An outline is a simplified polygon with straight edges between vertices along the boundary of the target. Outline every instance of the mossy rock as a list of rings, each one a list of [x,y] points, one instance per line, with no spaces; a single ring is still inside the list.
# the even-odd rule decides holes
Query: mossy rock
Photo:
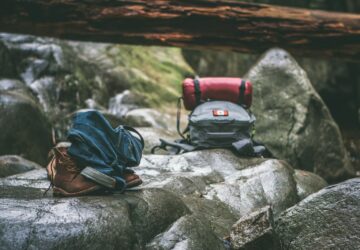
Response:
[[[70,46],[73,51],[81,61],[75,64],[76,69],[75,74],[80,81],[88,79],[97,77],[103,86],[108,98],[114,96],[127,88],[139,96],[140,105],[147,106],[159,106],[164,103],[175,103],[177,97],[181,96],[181,82],[186,76],[193,75],[193,71],[182,56],[181,49],[177,48],[136,46],[84,43],[70,43],[63,46]],[[90,70],[86,70],[81,64],[91,64]],[[104,100],[96,100],[105,106]],[[103,72],[100,75],[96,72]]]

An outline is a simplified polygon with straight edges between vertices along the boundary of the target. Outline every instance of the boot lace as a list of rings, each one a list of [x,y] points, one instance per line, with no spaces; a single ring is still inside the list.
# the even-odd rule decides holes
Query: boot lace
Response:
[[[75,163],[69,156],[66,151],[65,149],[61,150],[61,148],[54,147],[49,153],[49,157],[53,157],[52,158],[49,164],[48,173],[50,180],[50,184],[46,191],[44,193],[44,197],[50,189],[54,186],[54,181],[56,174],[56,169],[59,167],[64,168],[68,171],[74,173],[80,173],[81,169],[79,169]]]
[[[64,152],[63,152],[58,148],[54,148],[55,153],[57,162],[56,163],[59,167],[63,167],[64,168],[68,171],[70,172],[77,173],[81,171],[67,153],[66,151]]]

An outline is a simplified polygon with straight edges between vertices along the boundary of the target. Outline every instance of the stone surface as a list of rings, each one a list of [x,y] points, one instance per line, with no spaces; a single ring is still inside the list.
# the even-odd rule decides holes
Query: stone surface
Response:
[[[128,112],[139,107],[141,104],[140,99],[141,101],[141,96],[137,95],[132,92],[128,90],[125,90],[125,91],[109,99],[109,112],[112,114],[117,116],[121,118],[125,116]]]
[[[200,249],[226,249],[226,248],[222,240],[217,237],[212,231],[210,225],[201,220],[194,215],[188,215],[181,218],[177,221],[165,232],[155,237],[155,239],[146,246],[146,249],[154,249],[170,250],[172,249],[177,250]]]
[[[20,81],[15,79],[7,79],[5,78],[0,80],[0,91],[18,90],[25,91],[26,91],[25,88],[24,84]]]
[[[146,105],[154,106],[166,103],[175,103],[177,98],[180,94],[179,84],[185,76],[193,74],[193,71],[184,59],[179,48],[172,48],[160,47],[117,45],[94,43],[71,43],[70,45],[79,56],[87,61],[93,62],[99,67],[101,72],[105,72],[115,78],[115,81],[108,81],[106,84],[111,97],[128,89],[136,95],[141,96],[136,102],[142,106]]]
[[[208,225],[213,231],[218,238],[224,238],[224,236],[228,235],[232,225],[239,217],[225,204],[220,201],[214,200],[210,200],[205,198],[200,195],[187,195],[189,196],[182,197],[182,199],[190,210],[192,214],[194,214],[198,219],[207,220],[209,225]]]
[[[327,187],[316,193],[311,195],[296,205],[283,212],[276,222],[276,231],[280,238],[284,249],[358,249],[360,244],[360,239],[359,235],[360,229],[360,178],[355,178],[339,184]]]
[[[280,245],[276,235],[274,231],[274,223],[272,211],[269,205],[265,207],[260,209],[240,218],[232,227],[230,234],[230,240],[232,249],[236,250],[241,249],[259,249],[257,250],[266,249],[273,250],[279,249]]]
[[[299,170],[295,170],[294,177],[297,187],[297,193],[300,199],[301,200],[305,198],[311,194],[316,192],[327,186],[327,184],[325,180],[319,176],[313,173],[307,171]]]
[[[293,178],[293,169],[284,162],[275,160],[268,160],[261,163],[253,164],[250,165],[245,169],[232,174],[224,183],[216,183],[211,185],[212,189],[205,196],[212,199],[217,199],[223,202],[229,206],[241,217],[258,209],[267,205],[272,205],[275,217],[276,216],[285,209],[295,204],[299,201],[296,190],[296,184]]]
[[[252,158],[246,159],[237,157],[227,150],[205,150],[203,151],[192,152],[181,155],[145,155],[142,160],[140,166],[134,169],[144,180],[144,187],[149,187],[164,188],[180,195],[200,195],[207,199],[220,201],[230,207],[232,211],[239,217],[243,216],[267,205],[272,205],[275,216],[287,208],[296,204],[299,200],[297,192],[297,185],[294,178],[294,171],[286,162],[277,160]]]
[[[1,64],[0,71],[0,77],[3,78],[10,78],[15,77],[14,62],[13,57],[12,59],[11,54],[10,52],[6,46],[1,40],[0,43],[0,66]]]
[[[134,169],[144,181],[143,185],[129,190],[122,194],[116,193],[112,195],[71,198],[53,198],[50,190],[44,197],[44,192],[49,186],[45,169],[37,169],[0,179],[0,249],[20,249],[24,248],[35,249],[77,249],[81,248],[92,249],[111,249],[115,248],[124,249],[227,249],[223,238],[228,235],[231,227],[239,218],[267,205],[273,206],[277,214],[299,201],[293,170],[285,162],[266,159],[243,159],[237,157],[227,150],[205,150],[181,155],[144,155],[140,165]],[[221,192],[219,187],[232,189],[232,192]]]
[[[14,155],[8,155],[4,156],[0,156],[0,178],[25,172],[36,169],[40,169],[42,167],[41,166],[33,162],[27,160],[21,157]]]
[[[252,109],[257,118],[257,132],[256,137],[261,141],[278,157],[286,160],[295,167],[314,172],[331,182],[352,176],[354,172],[347,156],[343,141],[338,126],[333,120],[327,108],[312,86],[305,72],[288,53],[280,49],[272,49],[265,53],[247,74],[246,78],[251,79],[254,87],[254,103]]]
[[[0,90],[0,155],[13,154],[21,155],[28,159],[36,162],[40,164],[45,164],[47,160],[47,154],[52,145],[50,125],[48,120],[32,95],[24,88],[17,88],[16,84],[11,86],[7,85],[11,89],[5,90]],[[2,81],[1,80],[2,86],[10,82]]]
[[[84,197],[64,199],[43,198],[41,193],[27,188],[26,192],[30,192],[32,196],[26,195],[20,196],[15,192],[22,192],[23,187],[17,187],[10,190],[1,189],[1,197],[6,194],[5,198],[0,199],[1,214],[0,219],[0,249],[92,249],[137,249],[151,238],[162,231],[174,221],[187,212],[186,206],[172,194],[163,190],[146,190],[134,192],[130,194],[99,197]],[[9,195],[10,191],[14,196]]]
[[[137,127],[151,127],[163,129],[168,129],[167,122],[171,119],[170,116],[164,113],[160,113],[159,111],[152,109],[146,108],[142,108],[140,109],[135,109],[130,111],[125,115],[124,119],[124,123],[130,126]]]

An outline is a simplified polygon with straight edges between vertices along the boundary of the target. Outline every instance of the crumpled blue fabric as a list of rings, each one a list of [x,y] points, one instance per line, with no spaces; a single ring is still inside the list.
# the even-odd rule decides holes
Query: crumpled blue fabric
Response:
[[[142,155],[143,141],[133,135],[128,131],[129,127],[121,126],[114,129],[101,113],[95,110],[80,112],[75,114],[72,121],[72,126],[68,133],[67,139],[72,143],[68,150],[68,154],[75,159],[77,164],[81,167],[85,167],[89,166],[103,173],[116,179],[116,189],[122,190],[126,187],[126,183],[122,176],[124,172],[133,171],[126,168],[139,165]]]

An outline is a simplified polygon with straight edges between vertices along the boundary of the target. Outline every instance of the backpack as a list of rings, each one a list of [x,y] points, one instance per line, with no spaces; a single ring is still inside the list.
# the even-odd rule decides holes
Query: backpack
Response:
[[[111,188],[114,188],[111,183],[115,179],[116,184],[115,189],[123,190],[127,185],[123,177],[125,171],[132,171],[126,168],[139,165],[142,155],[142,151],[144,147],[144,141],[141,135],[133,128],[126,126],[120,126],[114,129],[100,112],[93,110],[76,113],[73,119],[71,128],[68,133],[68,141],[72,142],[67,152],[75,160],[77,165],[83,170],[82,173],[86,177]],[[136,137],[133,133],[137,134]]]
[[[255,132],[255,124],[256,118],[251,112],[240,105],[225,101],[207,101],[197,106],[190,114],[188,118],[188,125],[184,132],[180,132],[179,123],[180,125],[180,116],[178,111],[178,117],[177,126],[179,135],[183,138],[172,142],[160,139],[160,145],[156,146],[151,150],[153,154],[157,148],[166,150],[176,154],[194,151],[204,149],[223,148],[227,148],[231,149],[239,155],[244,156],[253,156],[272,157],[271,153],[266,149],[264,145],[253,140],[253,136]]]
[[[177,124],[177,131],[182,138],[172,142],[160,139],[160,144],[152,148],[151,152],[154,154],[156,149],[163,149],[176,154],[188,152],[196,150],[216,148],[230,148],[238,154],[244,156],[251,156],[272,157],[271,152],[266,149],[264,145],[254,140],[256,117],[251,113],[250,108],[252,101],[252,86],[251,82],[240,78],[218,77],[204,78],[195,77],[194,79],[186,78],[182,83],[183,96],[178,99]],[[180,122],[181,100],[183,100],[185,108],[192,111],[188,118],[188,126],[182,133],[180,129]]]
[[[230,102],[222,101],[208,101],[196,107],[189,117],[189,126],[188,124],[189,140],[191,143],[199,148],[212,148],[231,147],[234,142],[251,137],[252,131],[254,128],[255,117],[251,113],[246,111],[242,106],[234,104]]]

